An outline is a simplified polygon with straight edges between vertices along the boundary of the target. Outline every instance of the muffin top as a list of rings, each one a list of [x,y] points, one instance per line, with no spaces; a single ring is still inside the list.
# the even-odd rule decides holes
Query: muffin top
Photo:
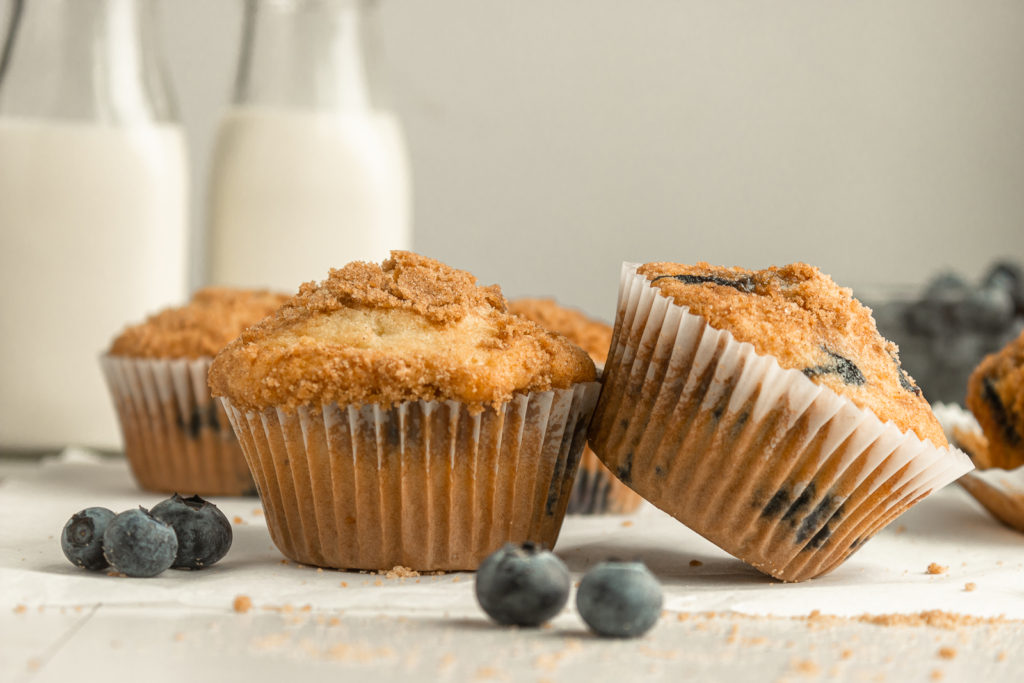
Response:
[[[613,331],[611,325],[591,319],[579,311],[561,306],[549,298],[522,298],[508,301],[508,309],[513,313],[529,319],[547,329],[563,335],[586,351],[595,363],[603,364],[606,360],[611,342]]]
[[[585,352],[565,338],[509,312],[498,286],[479,287],[473,275],[411,252],[395,251],[380,265],[356,261],[331,272],[322,283],[310,282],[272,316],[248,330],[218,354],[210,370],[210,386],[215,396],[225,396],[242,409],[259,410],[272,406],[293,409],[301,405],[391,403],[413,400],[457,400],[476,410],[510,400],[516,393],[566,388],[578,382],[595,380],[595,366]]]
[[[900,366],[897,346],[879,336],[870,310],[854,299],[850,289],[840,287],[815,267],[801,263],[755,271],[699,264],[649,263],[637,269],[663,294],[702,317],[715,329],[728,330],[738,341],[751,343],[758,354],[774,357],[783,368],[800,370],[814,382],[851,399],[860,408],[871,410],[876,416],[941,447],[948,445],[943,432],[921,391]]]
[[[989,451],[993,466],[1011,469],[1024,465],[1024,332],[999,351],[984,358],[969,378],[966,401],[967,406],[977,419],[989,443]]]
[[[113,342],[108,353],[118,356],[149,358],[188,358],[212,357],[247,327],[261,320],[282,305],[290,297],[272,292],[212,287],[199,290],[185,306],[166,309],[149,317],[145,322],[127,327]]]

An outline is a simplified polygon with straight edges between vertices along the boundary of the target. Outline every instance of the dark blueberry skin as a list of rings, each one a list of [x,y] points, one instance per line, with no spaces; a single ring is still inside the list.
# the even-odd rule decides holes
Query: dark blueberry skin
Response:
[[[61,536],[61,547],[67,559],[77,566],[94,571],[106,568],[109,562],[104,558],[102,545],[104,532],[115,515],[111,510],[100,507],[89,507],[73,515],[64,527]]]
[[[182,569],[201,569],[217,562],[225,556],[232,544],[232,529],[226,516],[212,503],[197,496],[183,498],[175,493],[171,498],[161,502],[152,508],[150,512],[157,519],[171,526],[177,535],[178,545],[176,557],[172,567]]]
[[[487,557],[477,570],[475,585],[476,596],[483,610],[493,619],[502,625],[538,626],[555,616],[567,604],[570,588],[570,575],[564,563],[551,552],[539,549],[531,543],[526,543],[519,547],[509,543]]]
[[[174,530],[168,525],[156,519],[144,508],[140,508],[120,513],[108,524],[103,539],[103,552],[106,559],[115,571],[131,577],[152,577],[171,567],[176,556],[178,544]]]
[[[643,563],[611,561],[599,564],[586,573],[579,586],[576,597],[577,608],[585,623],[599,636],[622,638],[638,637],[652,628],[660,616],[663,598],[660,584]]]

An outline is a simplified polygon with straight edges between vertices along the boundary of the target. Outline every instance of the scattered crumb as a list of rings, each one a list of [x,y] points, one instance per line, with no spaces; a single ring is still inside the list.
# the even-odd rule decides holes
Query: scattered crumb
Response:
[[[377,579],[374,581],[374,585],[377,586],[381,586],[383,585],[383,581],[381,579]]]
[[[542,629],[548,630],[553,628],[553,624],[550,622],[545,622],[539,627]]]
[[[621,524],[622,527],[629,527],[633,526],[634,522],[631,520],[624,520]]]
[[[972,582],[967,582],[964,587],[964,591],[971,592],[977,589],[976,583]]]
[[[499,676],[499,670],[494,667],[481,667],[477,669],[475,676],[478,679],[482,679],[495,678]]]
[[[943,671],[937,669],[931,671],[930,676],[931,680],[936,681],[942,680],[944,677]]]
[[[703,562],[699,560],[695,559],[691,560],[690,559],[689,566],[692,567],[699,567],[703,565]]]
[[[180,642],[184,641],[186,637],[185,633],[181,632],[176,632],[173,637],[174,641],[179,642]]]
[[[853,651],[850,649],[844,649],[840,654],[840,659],[845,660],[849,660],[853,655]]]
[[[343,581],[341,582],[340,583],[340,587],[344,588],[348,587],[348,583],[344,581]]]
[[[26,613],[27,609],[26,605],[20,604],[16,606],[15,606],[13,610],[15,614],[22,614]]]
[[[251,513],[254,516],[262,516],[264,515],[264,511],[260,508],[254,508]]]
[[[939,657],[946,659],[954,659],[957,655],[957,651],[955,648],[948,646],[944,646],[939,648],[938,653]]]
[[[461,577],[457,575],[452,578],[452,583],[456,583],[461,581]]]
[[[897,534],[902,534],[906,532],[907,531],[907,527],[905,525],[901,524],[901,525],[897,526],[894,531]]]
[[[237,525],[241,525],[245,523],[242,517],[236,515],[236,516],[233,517],[233,523]]]
[[[332,617],[327,621],[328,626],[337,626],[341,624],[341,621],[339,617]]]
[[[290,562],[286,559],[281,559],[280,562],[280,564],[284,565],[288,565],[289,563]]]
[[[733,624],[732,629],[731,627],[726,643],[731,644],[737,642],[739,635],[739,624]]]
[[[234,599],[233,606],[234,611],[238,613],[247,613],[252,607],[252,601],[250,597],[246,595],[239,595]]]
[[[318,567],[316,571],[317,571],[318,575],[319,574],[325,573],[324,572],[323,568]]]
[[[948,566],[939,565],[938,563],[932,562],[927,567],[926,573],[930,575],[937,575],[946,573],[948,570]]]
[[[441,668],[448,668],[454,665],[458,661],[455,655],[451,653],[447,653],[442,656],[440,663]]]
[[[313,609],[312,608],[311,604],[306,603],[308,604],[303,605],[300,609],[301,612],[309,612]]]
[[[391,569],[378,571],[377,573],[384,576],[388,579],[408,578],[419,577],[420,573],[417,571],[401,565],[396,565]]]
[[[1006,661],[1008,657],[1007,652],[1003,651],[1002,651],[997,654],[996,659],[997,662],[1004,662]]]
[[[28,671],[37,671],[41,666],[41,661],[36,658],[30,658],[26,664]]]
[[[820,672],[820,668],[813,660],[792,660],[792,667],[799,673],[810,676],[817,676]]]

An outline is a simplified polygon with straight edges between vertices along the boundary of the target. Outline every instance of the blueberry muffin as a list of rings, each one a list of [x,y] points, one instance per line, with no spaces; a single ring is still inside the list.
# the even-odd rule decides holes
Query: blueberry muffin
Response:
[[[828,573],[882,527],[919,499],[971,469],[967,456],[948,446],[941,428],[915,383],[901,370],[896,348],[878,335],[870,312],[829,278],[805,263],[756,271],[696,264],[655,263],[624,266],[613,342],[604,374],[604,387],[590,432],[590,447],[615,475],[645,498],[734,555],[771,576],[792,582]]]
[[[612,327],[605,323],[591,319],[581,312],[561,306],[552,299],[540,298],[522,298],[508,302],[510,311],[534,321],[544,327],[564,335],[585,350],[596,364],[603,365],[606,359],[612,336]],[[636,511],[643,499],[622,483],[609,472],[588,447],[583,453],[568,508],[568,514],[622,514]]]
[[[997,352],[985,357],[969,378],[966,402],[968,408],[978,421],[987,441],[987,461],[978,466],[988,468],[1015,469],[1024,464],[1024,333]]]
[[[137,483],[150,491],[190,493],[212,496],[254,494],[254,484],[225,412],[211,396],[205,379],[213,356],[246,327],[266,317],[289,298],[285,295],[270,292],[217,288],[200,289],[185,306],[169,308],[121,331],[101,361],[121,426],[125,453]]]
[[[382,265],[356,262],[334,271],[321,283],[308,283],[270,318],[249,329],[217,355],[210,372],[210,387],[223,401],[257,482],[272,537],[285,556],[302,563],[346,569],[382,569],[400,565],[419,570],[474,569],[485,556],[506,542],[529,542],[552,547],[560,529],[599,386],[593,361],[569,340],[509,312],[498,286],[480,287],[471,274],[412,253],[395,251]]]

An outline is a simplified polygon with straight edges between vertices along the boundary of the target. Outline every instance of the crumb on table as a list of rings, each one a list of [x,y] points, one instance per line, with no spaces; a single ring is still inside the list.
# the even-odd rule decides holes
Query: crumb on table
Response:
[[[246,595],[239,595],[234,599],[233,606],[234,611],[238,613],[247,613],[252,607],[252,601],[250,597]]]
[[[939,565],[938,563],[932,562],[927,567],[926,573],[930,575],[938,575],[946,573],[948,570],[948,566]]]

